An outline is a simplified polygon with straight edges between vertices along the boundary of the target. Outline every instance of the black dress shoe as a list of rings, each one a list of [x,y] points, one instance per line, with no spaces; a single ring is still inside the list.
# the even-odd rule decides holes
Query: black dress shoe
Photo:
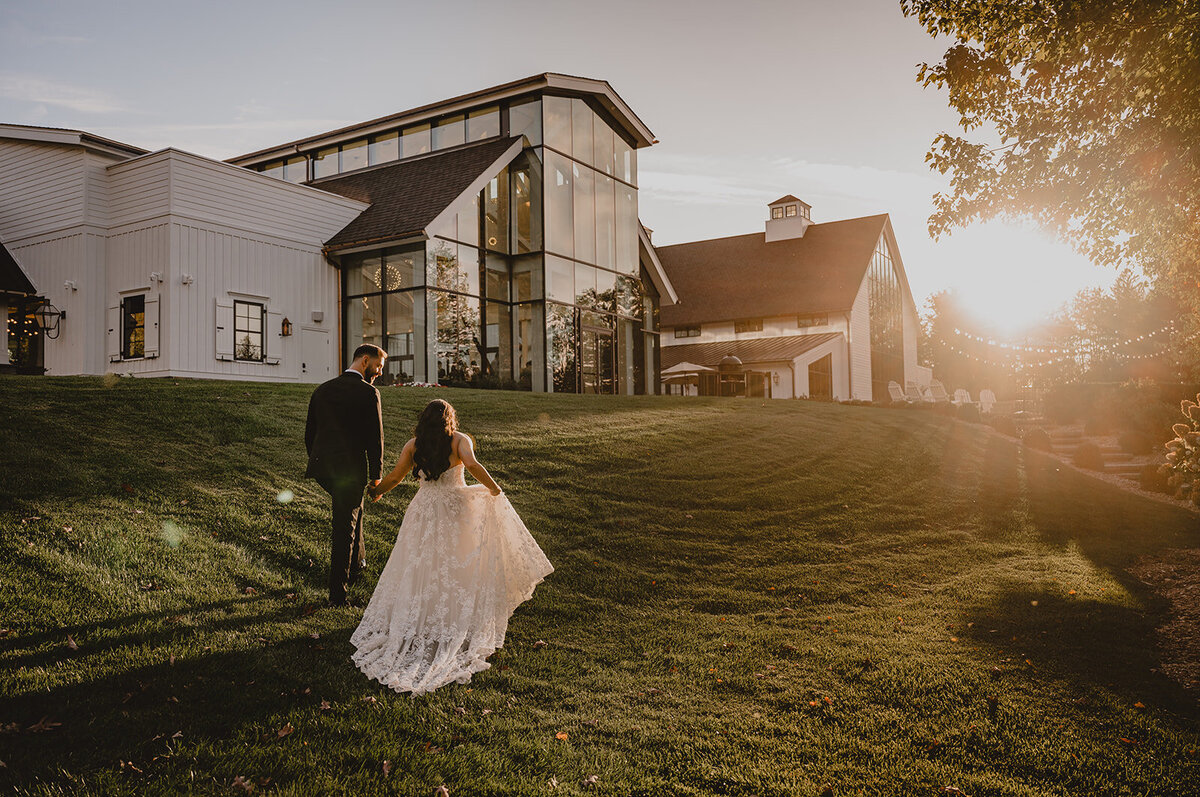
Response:
[[[349,576],[348,582],[351,586],[360,579],[364,570],[365,570],[366,564],[365,560],[359,562],[356,566],[351,569]]]

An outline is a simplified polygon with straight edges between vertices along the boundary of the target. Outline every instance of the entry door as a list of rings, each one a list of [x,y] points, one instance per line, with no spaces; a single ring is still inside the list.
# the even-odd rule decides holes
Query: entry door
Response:
[[[333,364],[328,331],[323,329],[301,328],[301,381],[315,383],[322,382],[332,377]]]
[[[616,390],[615,351],[613,334],[611,330],[584,327],[581,331],[581,392],[588,393],[614,394]]]

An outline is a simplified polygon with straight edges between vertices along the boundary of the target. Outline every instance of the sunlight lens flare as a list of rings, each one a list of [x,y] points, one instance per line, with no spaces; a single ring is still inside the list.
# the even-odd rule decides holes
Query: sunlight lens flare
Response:
[[[177,549],[181,544],[183,537],[183,530],[173,521],[167,520],[162,523],[162,527],[161,536],[165,544],[172,549]]]
[[[294,495],[292,491],[288,489],[284,489],[277,494],[276,499],[280,504],[288,504],[294,500]]]

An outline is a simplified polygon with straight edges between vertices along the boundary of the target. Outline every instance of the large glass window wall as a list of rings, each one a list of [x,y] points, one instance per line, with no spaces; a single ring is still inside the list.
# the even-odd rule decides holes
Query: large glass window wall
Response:
[[[503,133],[524,135],[530,145],[476,195],[437,219],[425,244],[347,256],[343,261],[345,357],[364,341],[383,346],[391,355],[382,383],[435,380],[451,386],[499,387],[541,391],[632,394],[656,391],[657,301],[638,262],[636,166],[632,147],[584,100],[544,97],[513,101],[503,108],[487,108],[366,139],[362,150],[367,166],[379,159],[412,157],[447,146]],[[336,147],[330,154],[340,169],[345,151]]]
[[[888,395],[888,382],[895,381],[903,387],[905,383],[903,361],[903,301],[901,289],[886,240],[881,235],[873,255],[868,278],[868,289],[872,382],[872,395],[877,398]]]

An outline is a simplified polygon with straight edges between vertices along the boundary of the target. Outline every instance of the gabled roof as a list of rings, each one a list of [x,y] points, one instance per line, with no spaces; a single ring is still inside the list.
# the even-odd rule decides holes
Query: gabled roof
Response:
[[[242,167],[315,149],[403,125],[421,122],[446,114],[455,113],[480,104],[499,101],[541,91],[571,95],[591,95],[629,134],[639,149],[657,142],[650,130],[606,81],[547,72],[455,97],[266,148],[227,160]]]
[[[769,204],[771,206],[787,202],[797,202],[801,204],[804,204],[809,207],[808,204],[793,195],[789,194],[780,198]]]
[[[730,341],[673,345],[665,345],[660,348],[661,364],[664,374],[669,368],[682,363],[691,363],[714,367],[726,356],[731,354],[739,358],[744,364],[789,361],[823,344],[841,337],[840,331],[800,335],[777,336]]]
[[[107,154],[128,157],[145,154],[147,150],[95,135],[82,130],[0,123],[0,138],[82,147]]]
[[[652,243],[648,229],[638,220],[639,259],[647,266],[647,270],[655,287],[659,294],[661,307],[674,304],[678,301],[678,296],[665,271]]]
[[[18,262],[4,246],[0,241],[0,294],[7,293],[13,293],[25,295],[32,295],[37,293],[36,289]]]
[[[488,180],[521,151],[521,139],[516,137],[494,139],[393,164],[312,183],[312,187],[371,204],[371,206],[325,243],[327,251],[340,250],[373,243],[422,236],[438,217],[480,181]]]
[[[886,214],[811,225],[803,237],[767,243],[763,232],[655,248],[679,299],[677,304],[660,308],[663,327],[796,314],[847,311],[851,308],[888,218]]]

